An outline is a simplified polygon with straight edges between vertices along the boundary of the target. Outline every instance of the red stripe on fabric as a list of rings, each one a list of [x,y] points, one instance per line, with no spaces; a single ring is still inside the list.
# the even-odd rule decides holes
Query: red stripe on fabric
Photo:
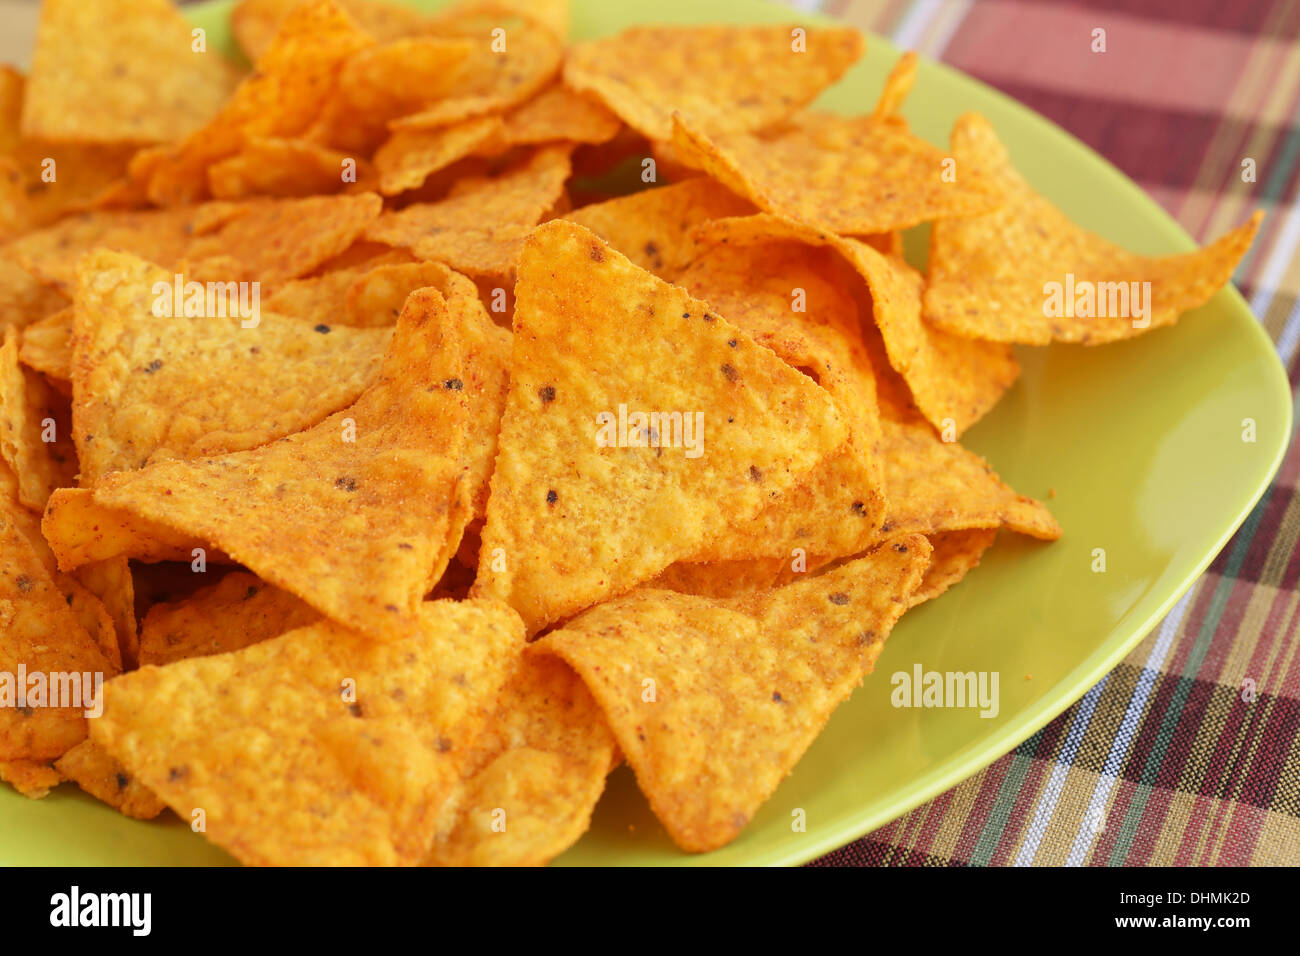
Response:
[[[988,767],[981,783],[979,791],[966,819],[954,848],[953,856],[964,861],[969,861],[989,818],[992,809],[995,804],[1009,765],[1009,757],[1003,757]]]
[[[1177,713],[1164,757],[1159,766],[1154,782],[1156,786],[1172,789],[1176,789],[1190,759],[1199,729],[1204,719],[1212,695],[1213,685],[1185,678],[1176,678],[1170,681],[1171,688],[1177,687],[1176,680],[1188,681],[1186,697],[1181,710]],[[1212,785],[1214,778],[1210,774],[1201,786]],[[1162,723],[1167,714],[1161,713],[1158,720]]]
[[[1148,19],[1187,24],[1204,28],[1245,33],[1261,33],[1270,16],[1270,5],[1265,3],[1225,3],[1221,0],[1088,0],[1087,4],[1089,11],[1114,11],[1137,17]],[[1021,0],[1048,5],[1074,4],[1078,0]]]
[[[1071,94],[1142,103],[1184,111],[1223,110],[1250,57],[1259,53],[1255,38],[1070,6],[1047,6],[995,0],[974,4],[944,54],[946,60],[967,72]],[[1093,29],[1106,29],[1106,52],[1092,52]]]
[[[1011,860],[1012,852],[1016,849],[1016,845],[1032,817],[1033,809],[1042,792],[1044,778],[1055,763],[1049,759],[1032,759],[1007,818],[999,844],[990,860],[990,865],[997,866],[1007,865]]]
[[[1197,184],[1203,161],[1216,133],[1225,120],[1218,114],[1169,110],[1134,103],[1048,91],[1029,83],[981,75],[982,79],[1068,130],[1135,180],[1185,190]]]
[[[1126,866],[1147,866],[1153,856],[1173,798],[1173,791],[1156,788],[1149,791],[1145,805],[1139,819],[1131,848],[1122,863]]]

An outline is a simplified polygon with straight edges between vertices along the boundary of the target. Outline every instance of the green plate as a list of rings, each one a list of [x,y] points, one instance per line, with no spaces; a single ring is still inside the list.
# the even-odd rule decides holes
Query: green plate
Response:
[[[881,826],[959,782],[1015,747],[1085,693],[1148,633],[1207,566],[1263,493],[1282,458],[1290,434],[1291,394],[1273,346],[1237,291],[1228,288],[1172,328],[1099,349],[1065,346],[1020,351],[1024,374],[998,407],[965,438],[1020,492],[1047,499],[1066,532],[1061,542],[1045,546],[1005,534],[960,587],[904,617],[871,676],[839,710],[794,771],[734,843],[709,855],[693,856],[677,851],[653,817],[626,767],[614,773],[589,833],[557,862],[564,864],[798,864]],[[975,109],[990,117],[1024,175],[1077,222],[1137,251],[1162,254],[1193,248],[1190,239],[1158,205],[1112,166],[1056,126],[991,89],[947,67],[923,61],[904,113],[920,135],[943,145],[958,114]],[[133,823],[65,784],[43,801],[29,801],[0,786],[0,862],[16,864],[219,864],[232,860],[178,823]],[[745,0],[575,0],[574,37],[601,36],[638,23],[820,21],[792,10]],[[894,709],[889,675],[918,665],[926,670],[999,672],[1000,712],[991,719],[960,709]],[[870,110],[896,52],[885,40],[871,37],[864,60],[821,103],[850,113]],[[229,48],[226,1],[188,10],[217,48]],[[1106,573],[1091,571],[1096,548],[1106,550]],[[1242,441],[1242,422],[1256,422],[1256,442]],[[806,833],[791,828],[795,809],[806,814]]]

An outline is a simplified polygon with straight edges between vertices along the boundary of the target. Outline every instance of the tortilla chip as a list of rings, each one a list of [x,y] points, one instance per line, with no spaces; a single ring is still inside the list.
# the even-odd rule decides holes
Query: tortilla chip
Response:
[[[900,123],[906,123],[899,114],[901,109],[915,82],[918,59],[915,51],[906,51],[899,57],[887,78],[881,95],[874,110],[873,117],[878,122],[892,121]]]
[[[28,677],[27,692],[36,690],[31,677],[42,674],[48,692],[51,675],[68,674],[109,676],[109,663],[100,651],[7,508],[0,509],[0,673],[13,676],[0,681],[0,761],[26,760],[47,761],[56,758],[86,737],[85,698],[79,698],[76,706],[47,706],[56,702],[51,692],[26,697],[27,703],[19,707],[16,684],[20,666]],[[81,676],[73,689],[80,688]]]
[[[236,573],[237,568],[229,565],[211,565],[201,572],[196,572],[193,563],[167,562],[146,563],[130,562],[135,594],[135,611],[137,620],[142,622],[156,605],[179,603],[203,589],[219,582],[226,574]]]
[[[795,489],[751,519],[707,540],[691,561],[732,561],[773,556],[787,560],[796,552],[828,559],[859,552],[875,539],[884,513],[883,476],[874,448],[880,436],[874,379],[869,357],[859,342],[858,309],[851,296],[840,285],[831,253],[795,243],[778,242],[758,245],[718,244],[696,259],[675,281],[724,315],[791,366],[807,374],[830,395],[850,429],[847,443],[813,470]],[[802,292],[801,311],[795,311],[795,291]]]
[[[562,661],[549,655],[525,651],[522,664],[501,691],[495,711],[473,748],[459,793],[426,863],[440,866],[534,866],[544,864],[576,842],[587,829],[612,763],[616,744],[603,715],[578,676]]]
[[[960,117],[952,132],[952,150],[960,176],[976,175],[998,185],[1006,197],[1003,205],[986,215],[936,224],[932,231],[924,312],[927,321],[952,334],[987,340],[1041,345],[1056,341],[1094,345],[1126,338],[1176,322],[1181,314],[1202,304],[1228,282],[1262,222],[1262,212],[1198,251],[1161,257],[1134,254],[1074,224],[1020,176],[988,121],[975,113]],[[1151,283],[1144,297],[1149,313],[1140,319],[1130,293],[1140,294],[1145,282]],[[1054,282],[1060,295],[1058,315],[1050,315],[1049,287]],[[1095,295],[1096,302],[1081,298],[1085,293]]]
[[[558,39],[563,41],[568,37],[570,21],[570,0],[460,0],[437,11],[432,18],[435,26],[450,24],[454,25],[467,17],[498,13],[510,13],[524,16],[546,27]]]
[[[93,722],[92,738],[187,821],[198,808],[206,814],[206,837],[246,863],[268,865],[386,865],[419,863],[430,852],[438,813],[455,788],[475,740],[522,649],[521,623],[505,606],[481,602],[423,604],[411,626],[383,643],[325,621],[231,653],[180,661],[163,668],[145,667],[108,685],[104,717]]]
[[[0,260],[0,332],[9,325],[23,329],[32,324],[49,317],[67,306],[68,300],[61,292],[39,281],[26,269],[9,258],[13,248],[6,248],[6,256]]]
[[[560,39],[548,28],[526,15],[517,15],[508,11],[485,9],[437,21],[430,29],[438,37],[471,40],[470,50],[452,86],[443,92],[442,98],[425,109],[394,120],[390,125],[395,129],[430,129],[503,111],[524,102],[546,87],[559,71],[564,51]]]
[[[67,604],[101,653],[107,663],[105,678],[120,674],[124,668],[113,619],[109,615],[102,601],[70,575],[57,572],[53,577],[55,586],[63,593]]]
[[[691,246],[690,235],[695,227],[711,219],[748,215],[754,210],[751,205],[708,179],[701,178],[646,190],[574,210],[563,217],[591,230],[637,265],[670,282],[675,282],[688,261],[698,251]]]
[[[766,590],[797,579],[797,574],[815,570],[814,566],[808,565],[803,572],[793,572],[791,557],[767,557],[751,559],[717,561],[702,563],[678,562],[671,565],[649,583],[647,587],[678,592],[701,597],[728,599]]]
[[[57,561],[44,538],[41,531],[41,517],[21,504],[19,497],[19,480],[7,463],[0,456],[0,512],[7,512],[20,532],[36,552],[46,569],[53,575],[58,569]]]
[[[127,669],[133,669],[138,665],[139,655],[138,623],[134,611],[135,602],[134,583],[128,561],[124,556],[79,567],[74,574],[75,579],[100,600],[114,627],[119,652],[117,656]]]
[[[655,814],[680,848],[694,852],[713,850],[733,840],[803,754],[836,708],[870,671],[928,564],[931,548],[924,536],[911,535],[894,539],[868,555],[818,577],[728,602],[644,588],[587,612],[539,641],[538,649],[560,656],[578,672],[600,705]]]
[[[386,212],[365,231],[366,238],[398,247],[410,247],[417,258],[436,260],[466,274],[505,276],[513,272],[528,231],[537,224],[561,196],[570,171],[569,146],[542,147],[526,159],[495,175],[468,178],[458,183],[444,200],[430,203],[414,203],[397,212]]]
[[[341,8],[329,0],[313,0],[295,6],[280,24],[273,41],[258,60],[256,69],[245,77],[218,114],[211,121],[176,144],[138,155],[131,165],[131,178],[144,186],[150,201],[164,207],[193,202],[208,195],[207,167],[238,152],[247,140],[257,138],[295,138],[309,130],[335,94],[339,72],[346,58],[374,42]]]
[[[68,306],[23,328],[19,353],[19,358],[23,365],[50,378],[68,382],[70,389],[72,348],[71,339],[74,321],[73,310]]]
[[[362,317],[366,320],[357,323],[347,305],[348,293],[356,280],[382,265],[410,263],[414,261],[407,250],[390,248],[376,244],[381,254],[357,263],[350,263],[331,269],[331,264],[341,263],[350,254],[346,252],[319,267],[314,274],[302,279],[292,280],[279,286],[264,299],[264,306],[274,312],[312,320],[318,324],[335,325],[358,325],[365,327],[396,324],[396,315],[389,322],[380,322],[368,313]],[[364,241],[353,245],[371,245]]]
[[[23,111],[22,129],[25,136],[84,142],[151,142],[176,140],[203,125],[215,114],[238,83],[238,70],[215,51],[193,52],[190,23],[169,0],[43,0],[32,61],[32,71]]]
[[[465,453],[465,479],[460,490],[464,492],[475,515],[485,515],[489,481],[497,451],[497,435],[509,387],[508,368],[512,335],[493,323],[483,306],[473,282],[437,262],[382,266],[356,279],[348,293],[347,309],[354,325],[373,323],[400,313],[404,301],[418,288],[433,287],[444,297],[462,349],[462,379],[470,417]]]
[[[863,54],[863,35],[849,26],[804,29],[802,49],[793,25],[761,26],[636,27],[612,36],[577,44],[570,51],[564,67],[564,81],[574,89],[595,94],[625,122],[652,140],[672,139],[672,112],[678,109],[697,119],[705,129],[718,132],[743,132],[771,125],[808,103],[839,78]]]
[[[788,219],[766,214],[737,220],[719,220],[697,228],[696,236],[718,242],[743,243],[773,238],[787,238],[834,249],[860,275],[870,291],[872,315],[881,334],[890,363],[905,379],[917,406],[936,428],[960,435],[993,407],[1018,376],[1020,369],[1010,348],[1002,344],[975,342],[929,327],[921,318],[921,294],[925,279],[906,262],[882,254],[864,242],[827,233]]]
[[[382,208],[382,198],[370,192],[354,195],[318,196],[300,199],[260,200],[240,204],[239,211],[217,228],[193,239],[181,269],[197,278],[209,278],[216,281],[258,281],[273,284],[304,275],[347,248],[376,220]]]
[[[140,638],[140,665],[165,665],[189,658],[232,652],[320,621],[320,614],[292,594],[267,584],[254,575],[241,571],[233,571],[214,584],[197,591],[179,602],[154,604],[142,621]]]
[[[377,381],[351,406],[310,428],[259,448],[201,460],[158,462],[136,472],[113,472],[93,491],[96,504],[119,509],[212,543],[268,582],[295,594],[330,618],[370,634],[393,635],[414,621],[436,558],[449,547],[451,505],[461,473],[468,415],[458,334],[448,323],[447,305],[438,293],[430,288],[411,295]]]
[[[67,298],[72,295],[76,285],[76,266],[81,256],[95,248],[131,253],[165,268],[178,266],[191,240],[196,213],[194,208],[178,208],[169,210],[88,212],[64,219],[54,225],[28,234],[5,247],[7,255],[41,281],[54,287]]]
[[[492,155],[516,146],[561,142],[603,144],[613,139],[622,127],[620,120],[595,99],[579,93],[557,82],[529,101],[509,112],[491,141],[480,148],[480,152]]]
[[[374,162],[379,175],[380,191],[385,195],[392,195],[420,187],[430,175],[473,153],[486,142],[500,134],[503,124],[499,117],[487,116],[429,130],[398,130],[375,153]]]
[[[209,190],[217,199],[235,199],[254,196],[296,197],[336,192],[346,186],[343,176],[349,162],[353,164],[356,181],[367,181],[374,175],[367,160],[313,143],[296,139],[254,138],[245,143],[238,154],[214,163],[207,171]]]
[[[252,63],[260,60],[270,46],[284,19],[292,8],[301,4],[302,0],[241,0],[230,13],[230,26],[239,48]],[[334,0],[366,32],[382,43],[415,33],[423,26],[426,18],[422,12],[400,3],[388,3],[381,0]]]
[[[42,799],[63,780],[59,773],[47,763],[35,761],[18,760],[16,761],[0,761],[0,780],[8,783],[22,795],[31,799]]]
[[[75,485],[78,466],[67,403],[39,374],[24,368],[19,361],[19,332],[11,327],[5,330],[3,345],[0,349],[0,453],[19,478],[19,498],[23,505],[36,511],[42,511],[49,496],[55,489]]]
[[[24,136],[19,132],[20,116],[25,97],[26,82],[18,70],[0,65],[0,137],[8,144],[0,150],[0,172],[3,176],[3,186],[0,190],[0,238],[12,235],[52,222],[70,210],[78,210],[97,203],[112,194],[116,184],[124,175],[136,148],[128,144],[66,143]]]
[[[262,311],[254,328],[238,315],[215,314],[204,304],[203,315],[155,315],[161,286],[168,311],[177,313],[172,275],[137,258],[120,253],[98,252],[85,256],[76,301],[73,376],[76,398],[73,411],[74,434],[80,454],[82,486],[91,486],[109,472],[134,469],[169,458],[192,458],[254,448],[309,427],[356,400],[377,373],[392,334],[387,330],[329,326]]]
[[[148,820],[157,817],[165,808],[165,804],[96,743],[88,739],[75,746],[56,761],[55,766],[62,777],[77,784],[81,789],[127,816],[138,820]]]
[[[1047,541],[1061,537],[1061,528],[1040,501],[1019,494],[1002,482],[984,459],[955,442],[944,442],[915,410],[902,409],[883,399],[881,403],[882,436],[879,451],[884,469],[887,505],[886,518],[881,530],[884,535],[917,532],[925,534],[964,530],[1005,528]]]
[[[902,124],[878,121],[869,116],[847,118],[832,114],[806,112],[762,136],[741,132],[711,133],[691,115],[676,114],[671,139],[684,161],[702,170],[768,212],[780,214],[817,228],[844,235],[881,233],[914,226],[926,221],[987,212],[1000,201],[993,183],[975,173],[960,176],[954,184],[941,179],[944,152],[909,132]]]
[[[67,571],[89,564],[125,555],[147,562],[168,561],[192,562],[195,549],[203,549],[208,562],[229,562],[228,556],[198,539],[120,508],[107,507],[94,502],[89,488],[63,488],[50,495],[41,523],[41,529],[62,570]]]
[[[847,429],[825,393],[699,301],[637,267],[583,227],[558,219],[536,229],[524,250],[516,292],[511,381],[489,501],[476,592],[509,600],[532,631],[650,578],[732,524],[746,522],[844,441]],[[621,411],[680,415],[661,423],[654,437],[670,447],[648,448],[654,424],[627,426],[627,438],[645,445],[601,446],[597,437],[621,426],[597,427]],[[711,439],[697,431],[696,450],[686,447],[682,426],[708,417]]]
[[[929,536],[933,551],[931,562],[920,585],[909,599],[909,608],[939,596],[961,581],[970,571],[977,567],[983,554],[996,541],[997,529],[977,530],[943,532]]]

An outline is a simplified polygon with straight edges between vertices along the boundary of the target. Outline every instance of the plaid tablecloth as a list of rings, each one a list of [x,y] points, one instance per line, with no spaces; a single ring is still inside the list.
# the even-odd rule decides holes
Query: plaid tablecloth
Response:
[[[1126,660],[1055,721],[979,774],[887,826],[817,861],[814,865],[1175,865],[1300,864],[1300,472],[1300,448],[1294,443],[1274,484],[1204,577]],[[1300,371],[1300,3],[1293,0],[1088,0],[788,0],[793,6],[827,13],[956,67],[997,87],[1071,131],[1137,181],[1200,240],[1220,234],[1260,206],[1269,214],[1235,280],[1277,346],[1294,388]],[[34,3],[0,0],[3,58],[24,62],[34,21]],[[1107,57],[1079,57],[1079,40],[1100,25],[1108,31]],[[1241,182],[1241,158],[1257,160],[1257,182]],[[1255,700],[1242,700],[1245,680],[1255,681]]]
[[[1300,496],[1300,447],[1294,441],[1276,481],[1206,574],[1125,661],[1057,719],[982,772],[898,820],[817,861],[817,865],[1300,865]],[[1202,242],[1242,222],[1252,208],[1265,208],[1268,219],[1234,279],[1274,341],[1295,391],[1300,365],[1300,1],[1270,0],[1224,3],[1219,0],[805,0],[791,5],[827,13],[960,69],[1006,92],[1071,132],[1123,169]],[[1078,54],[1096,26],[1107,29],[1105,58]],[[1241,182],[1241,161],[1256,159],[1257,182]],[[1254,680],[1254,701],[1242,699],[1246,680]]]

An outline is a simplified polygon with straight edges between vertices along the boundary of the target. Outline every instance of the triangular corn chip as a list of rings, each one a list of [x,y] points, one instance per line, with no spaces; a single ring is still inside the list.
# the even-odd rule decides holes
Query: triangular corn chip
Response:
[[[955,438],[992,408],[1019,375],[1019,366],[1007,345],[972,341],[929,327],[921,318],[922,275],[902,260],[881,253],[867,243],[818,230],[788,218],[765,214],[746,218],[710,222],[696,229],[696,236],[716,242],[742,243],[782,237],[833,248],[856,270],[870,290],[871,313],[880,332],[891,365],[907,383],[916,404],[935,427]]]
[[[495,711],[474,746],[460,789],[426,863],[442,866],[540,866],[572,845],[587,829],[613,759],[615,742],[601,711],[578,676],[563,661],[546,654],[525,652],[521,665],[502,690]]]
[[[303,0],[241,0],[230,13],[230,26],[239,47],[251,62],[257,62],[270,46],[284,19],[293,8],[301,4]],[[338,6],[348,13],[364,31],[382,43],[418,32],[425,22],[425,14],[404,4],[382,0],[335,0]]]
[[[189,563],[200,556],[205,561],[229,563],[229,557],[201,540],[123,509],[104,506],[93,501],[91,490],[83,488],[64,488],[51,495],[40,524],[41,531],[57,559],[59,568],[65,571],[126,555],[145,562],[182,561]]]
[[[46,762],[40,761],[14,760],[16,761],[0,761],[0,780],[10,784],[16,791],[30,799],[42,799],[63,780],[60,773]]]
[[[7,507],[0,507],[0,760],[52,760],[86,737],[86,712],[93,712],[95,687],[113,673],[107,661]]]
[[[23,365],[63,384],[70,397],[71,379],[72,338],[74,322],[73,309],[69,306],[23,328],[19,354],[19,358]]]
[[[156,604],[149,609],[141,624],[139,665],[165,665],[183,659],[231,652],[315,623],[321,615],[292,594],[267,584],[254,575],[234,570],[215,584],[199,590],[179,602]]]
[[[569,156],[572,146],[547,146],[496,175],[461,179],[446,198],[436,202],[412,204],[398,211],[384,213],[366,230],[366,238],[398,247],[410,247],[417,258],[437,260],[469,275],[505,275],[513,271],[527,234],[561,197],[571,169]]]
[[[151,791],[137,780],[119,763],[92,740],[87,739],[78,744],[57,760],[55,766],[62,777],[77,784],[81,789],[133,819],[147,820],[157,817],[165,808],[165,804]]]
[[[814,378],[835,402],[851,431],[844,447],[821,463],[794,490],[750,520],[708,540],[692,561],[726,561],[774,556],[790,559],[801,553],[828,559],[859,552],[875,539],[884,513],[883,478],[874,447],[880,437],[874,378],[868,356],[859,342],[858,309],[850,294],[840,287],[834,256],[828,251],[790,242],[754,244],[718,244],[695,259],[675,282],[705,301],[789,364]]]
[[[500,136],[504,126],[500,117],[490,116],[470,119],[463,122],[428,130],[398,130],[375,152],[374,161],[379,178],[380,192],[389,196],[420,187],[430,175],[473,153],[490,140]]]
[[[239,71],[216,51],[194,51],[191,25],[170,0],[43,0],[32,61],[32,70],[23,111],[23,133],[29,137],[86,142],[153,142],[179,139],[209,121],[236,86]]]
[[[942,532],[929,536],[933,551],[930,564],[920,585],[909,599],[909,608],[933,599],[944,593],[960,581],[978,565],[983,554],[996,541],[997,529]]]
[[[803,113],[763,136],[740,132],[712,133],[689,113],[675,115],[672,141],[683,161],[702,170],[764,210],[842,235],[863,235],[907,228],[926,221],[985,212],[997,205],[998,194],[990,182],[969,171],[950,183],[941,178],[944,152],[909,132],[899,123],[878,121],[869,116],[850,118],[820,113]]]
[[[844,442],[846,429],[828,396],[807,379],[687,293],[638,268],[588,230],[557,219],[536,229],[524,250],[517,284],[511,382],[489,502],[476,591],[509,601],[520,612],[531,631],[650,578],[732,524],[749,521],[764,505],[777,500],[805,473]]]
[[[290,865],[410,865],[422,862],[432,844],[437,816],[458,783],[464,762],[522,648],[522,627],[508,608],[488,602],[442,602],[424,604],[408,627],[382,643],[328,622],[313,625],[231,653],[190,659],[126,674],[106,688],[104,716],[93,723],[93,739],[188,822],[202,809],[208,838],[246,863]]]
[[[237,153],[246,139],[262,137],[291,138],[307,131],[336,92],[339,71],[347,57],[375,42],[333,0],[310,0],[294,7],[279,25],[277,33],[251,73],[247,74],[215,118],[176,144],[140,152],[131,163],[130,178],[144,187],[151,202],[165,206],[192,202],[207,196],[207,168],[217,161]]]
[[[456,81],[444,91],[440,99],[425,109],[394,120],[390,125],[395,129],[430,129],[505,110],[524,102],[546,87],[558,73],[564,53],[562,41],[548,28],[523,11],[521,15],[511,10],[487,7],[436,21],[429,30],[439,37],[470,40],[470,52],[457,74]]]
[[[193,207],[163,210],[135,211],[97,211],[66,218],[53,225],[28,234],[6,246],[6,253],[35,276],[70,298],[75,290],[77,263],[83,254],[97,248],[131,253],[165,268],[172,268],[179,264],[191,240],[197,213]]]
[[[260,196],[296,197],[335,192],[347,187],[349,192],[357,192],[357,186],[349,183],[373,183],[374,171],[366,159],[300,139],[259,137],[248,139],[237,154],[214,163],[207,170],[209,190],[214,198],[221,200]],[[343,180],[345,170],[355,173],[356,180]]]
[[[128,559],[123,556],[79,567],[74,574],[75,579],[101,601],[114,626],[121,659],[129,670],[137,666],[139,658],[138,624],[135,613],[134,583]]]
[[[629,125],[651,139],[667,140],[672,137],[671,112],[679,109],[699,119],[707,130],[732,132],[758,129],[783,119],[812,100],[835,81],[862,55],[863,35],[851,27],[804,28],[785,26],[715,26],[639,27],[572,47],[565,64],[564,79],[572,88],[594,94]]]
[[[595,608],[544,637],[537,646],[566,660],[581,676],[600,705],[650,805],[675,842],[688,851],[710,851],[733,840],[803,754],[836,708],[871,670],[895,622],[901,616],[928,563],[931,549],[924,536],[910,535],[893,539],[864,557],[818,577],[730,601],[644,588]]]
[[[80,285],[76,296],[73,377],[75,435],[81,462],[81,484],[89,487],[108,472],[140,468],[153,461],[211,455],[252,448],[307,428],[354,401],[376,374],[392,334],[389,330],[329,326],[256,309],[246,318],[224,297],[209,303],[185,289],[185,280],[135,257],[121,253],[95,252],[82,259]],[[198,314],[186,314],[192,304]]]
[[[410,296],[378,379],[354,404],[309,429],[260,448],[209,459],[158,462],[139,471],[112,473],[94,489],[96,504],[122,509],[211,543],[272,584],[294,593],[332,619],[366,632],[386,635],[409,625],[416,615],[435,561],[447,550],[452,504],[461,474],[468,416],[457,333],[449,326],[446,304],[436,291],[426,288]]]
[[[349,247],[380,214],[383,200],[373,192],[354,195],[319,196],[302,199],[258,200],[228,206],[231,215],[215,229],[192,240],[181,271],[199,278],[226,282],[251,280],[274,284],[306,274]],[[209,212],[220,209],[223,204],[210,204]]]
[[[579,93],[560,83],[555,83],[536,97],[506,114],[501,128],[492,142],[486,145],[480,152],[503,151],[509,147],[556,142],[572,142],[590,144],[603,144],[613,139],[622,127],[620,120],[596,99]]]
[[[11,326],[5,331],[0,353],[0,454],[19,478],[19,498],[24,505],[36,511],[42,511],[50,495],[55,489],[75,484],[78,466],[76,453],[71,441],[72,431],[66,399],[50,386],[40,374],[23,367],[19,360],[19,331]]]
[[[882,398],[880,454],[884,470],[887,510],[882,535],[1005,528],[1048,541],[1061,537],[1061,528],[1041,502],[1017,493],[1001,481],[988,463],[956,442],[944,442],[916,410],[902,408]]]
[[[952,134],[952,153],[963,175],[978,175],[997,185],[1004,193],[1004,205],[981,216],[937,223],[932,231],[924,312],[926,320],[953,334],[988,340],[1042,345],[1054,341],[1099,345],[1176,322],[1180,314],[1202,304],[1228,281],[1252,241],[1262,219],[1262,212],[1199,251],[1157,257],[1134,254],[1074,224],[1018,174],[988,121],[977,114],[966,114],[957,121]],[[1048,290],[1054,284],[1060,298],[1054,304]]]
[[[753,206],[707,178],[701,177],[680,183],[642,191],[580,208],[565,214],[564,218],[590,229],[637,265],[670,282],[676,282],[681,271],[696,252],[690,241],[691,230],[706,221],[717,218],[743,216],[753,213]]]

